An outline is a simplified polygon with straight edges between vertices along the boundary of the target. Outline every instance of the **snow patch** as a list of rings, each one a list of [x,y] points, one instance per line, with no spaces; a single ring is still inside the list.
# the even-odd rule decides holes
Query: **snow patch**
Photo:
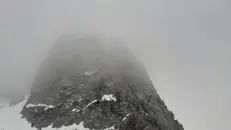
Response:
[[[83,110],[84,110],[92,104],[96,102],[97,102],[97,100],[93,100],[93,101],[86,106],[85,106]]]
[[[130,114],[127,114],[123,119],[122,121],[125,121]]]
[[[101,99],[101,101],[106,101],[104,100],[109,101],[113,101],[111,100],[116,101],[116,98],[111,94],[107,94],[109,95],[105,94]]]
[[[84,75],[88,76],[96,73],[98,70],[96,70],[89,72],[85,72]]]
[[[114,98],[112,94],[107,95],[105,94],[101,99],[100,101],[106,101],[104,100],[109,101],[116,101],[116,100],[115,96]],[[92,104],[96,102],[97,102],[97,100],[93,100],[93,101],[86,106],[85,106],[83,110],[84,110]]]
[[[76,109],[72,109],[73,112],[79,112],[81,110]]]
[[[115,127],[113,126],[105,129],[103,130],[115,130]],[[118,129],[117,128],[117,130],[118,130]]]
[[[48,110],[46,109],[54,108],[54,106],[53,105],[39,104],[34,105],[36,104],[28,104],[27,103],[26,108],[37,107],[45,107],[44,111]]]

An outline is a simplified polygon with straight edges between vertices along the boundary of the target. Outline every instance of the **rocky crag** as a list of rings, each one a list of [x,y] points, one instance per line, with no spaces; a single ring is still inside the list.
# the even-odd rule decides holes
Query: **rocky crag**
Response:
[[[58,38],[50,52],[47,59],[42,63],[40,68],[38,71],[31,89],[31,94],[21,113],[24,119],[26,119],[34,128],[41,129],[51,126],[54,128],[60,128],[64,126],[69,126],[82,123],[84,127],[93,130],[100,130],[104,129],[111,130],[183,130],[183,126],[174,118],[174,114],[170,111],[168,109],[157,93],[146,71],[143,66],[124,45],[110,40],[105,40],[90,36],[63,35]]]

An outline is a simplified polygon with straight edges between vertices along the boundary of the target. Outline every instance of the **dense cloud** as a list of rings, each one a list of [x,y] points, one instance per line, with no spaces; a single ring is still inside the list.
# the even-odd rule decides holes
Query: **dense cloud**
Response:
[[[111,1],[107,0],[95,1],[80,1],[43,0],[39,1],[23,0],[21,1],[1,1],[0,8],[1,21],[0,22],[0,73],[0,86],[1,92],[16,90],[20,92],[24,92],[28,89],[41,62],[46,56],[49,49],[56,38],[63,32],[88,32],[120,38],[127,43],[130,47],[146,65],[156,87],[160,94],[165,100],[167,105],[175,112],[176,116],[188,130],[200,129],[203,130],[228,129],[228,123],[230,115],[227,111],[229,111],[231,106],[229,103],[231,70],[230,51],[231,47],[230,32],[230,1],[226,0],[192,0],[188,1],[180,0],[158,0],[154,1],[150,0],[119,0]]]

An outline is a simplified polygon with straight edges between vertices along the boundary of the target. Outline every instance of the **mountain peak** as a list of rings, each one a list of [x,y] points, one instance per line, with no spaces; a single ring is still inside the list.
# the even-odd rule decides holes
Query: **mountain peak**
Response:
[[[178,121],[174,119],[174,114],[168,110],[166,106],[157,93],[147,73],[144,68],[140,63],[126,47],[122,45],[109,44],[114,42],[94,37],[66,35],[58,39],[51,50],[51,52],[38,71],[31,90],[31,95],[28,99],[21,112],[24,118],[30,123],[32,127],[39,129],[50,127],[57,128],[61,128],[65,126],[82,125],[86,128],[93,130],[109,129],[114,130],[183,130],[182,126]]]

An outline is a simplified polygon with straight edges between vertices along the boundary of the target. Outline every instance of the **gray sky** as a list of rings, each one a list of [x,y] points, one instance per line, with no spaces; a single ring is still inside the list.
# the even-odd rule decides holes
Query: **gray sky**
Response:
[[[0,73],[0,88],[12,87],[17,88],[27,87],[33,78],[35,72],[39,65],[40,60],[45,57],[45,52],[50,49],[50,45],[59,34],[63,32],[93,32],[121,38],[128,42],[129,45],[143,61],[147,67],[150,75],[157,90],[168,106],[175,114],[186,130],[207,130],[228,129],[231,122],[230,104],[231,80],[231,39],[229,35],[231,34],[231,13],[229,0],[123,0],[42,0],[38,1],[24,0],[0,0]]]

